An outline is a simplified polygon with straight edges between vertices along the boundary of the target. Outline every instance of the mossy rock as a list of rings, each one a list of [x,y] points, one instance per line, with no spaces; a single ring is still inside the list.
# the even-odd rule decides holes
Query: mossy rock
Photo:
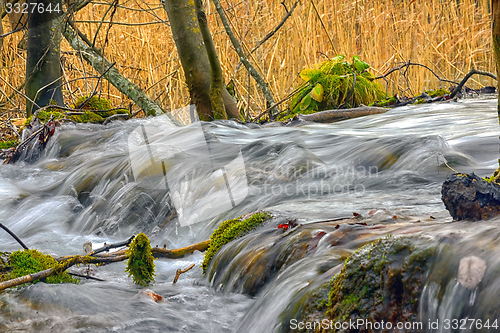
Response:
[[[77,123],[94,123],[96,124],[103,123],[106,118],[116,114],[129,114],[129,109],[117,109],[111,110],[113,108],[110,101],[106,99],[94,96],[81,108],[83,110],[84,114],[71,115],[67,118]],[[45,123],[54,115],[54,120],[59,120],[65,117],[65,114],[59,109],[50,109],[38,112],[38,116],[39,120]],[[71,108],[78,108],[83,102],[87,100],[88,96],[79,97],[76,102],[71,105]],[[26,119],[24,124],[27,125],[31,123],[32,115]],[[111,111],[101,111],[103,110],[109,110]]]
[[[12,252],[8,258],[8,271],[6,274],[0,275],[0,280],[5,281],[53,268],[58,266],[58,262],[49,255],[42,254],[38,251],[33,249],[34,250],[23,250]],[[74,278],[66,272],[48,277],[43,282],[50,283],[77,283],[80,281]],[[7,269],[2,259],[2,269]],[[39,282],[39,280],[35,280],[33,283]]]
[[[334,276],[325,288],[329,288],[328,298],[322,301],[314,300],[318,306],[302,314],[300,321],[321,320],[336,322],[355,322],[359,319],[367,320],[371,322],[418,322],[419,298],[426,282],[425,275],[431,268],[438,252],[437,245],[419,237],[396,237],[388,236],[360,248],[347,259],[340,273]],[[358,330],[348,329],[343,332],[367,332],[371,330]]]
[[[389,97],[391,98],[386,98],[375,102],[370,104],[369,105],[369,106],[388,107],[391,105],[395,105],[398,101],[398,99],[394,96]]]
[[[83,103],[88,99],[88,95],[84,95],[77,99],[72,106],[74,108],[80,108],[84,110],[108,110],[113,109],[110,100],[96,96],[92,96],[88,102],[84,106],[79,106]],[[118,109],[113,111],[105,112],[96,112],[98,115],[104,119],[113,115],[118,114],[127,114],[130,112],[126,109]],[[84,118],[89,116],[82,115],[83,119]],[[74,120],[81,123],[86,121],[80,121]],[[90,122],[94,122],[95,118],[94,121],[87,121]]]
[[[317,69],[304,69],[300,74],[301,78],[305,81],[297,90],[297,91],[292,97],[290,107],[290,112],[286,115],[279,118],[279,120],[284,120],[292,118],[298,113],[305,114],[309,114],[320,111],[332,109],[338,109],[339,107],[350,108],[356,107],[362,104],[367,105],[384,98],[385,94],[382,87],[378,82],[374,81],[374,77],[371,73],[367,71],[370,66],[366,63],[360,60],[358,56],[353,56],[352,63],[344,60],[344,56],[340,55],[319,65]]]
[[[214,231],[210,237],[210,244],[204,255],[204,259],[202,265],[204,275],[205,274],[209,264],[213,257],[221,247],[235,239],[244,235],[255,229],[265,221],[271,219],[272,215],[266,212],[258,212],[247,218],[240,217],[235,219],[225,221],[220,224],[218,228]]]

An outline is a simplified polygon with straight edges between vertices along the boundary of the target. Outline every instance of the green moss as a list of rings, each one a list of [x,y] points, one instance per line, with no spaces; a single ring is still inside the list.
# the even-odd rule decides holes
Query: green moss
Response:
[[[390,105],[396,104],[398,100],[397,99],[395,96],[392,96],[392,97],[381,100],[371,104],[369,105],[371,106],[386,107]]]
[[[52,115],[54,116],[54,120],[58,120],[64,118],[65,114],[55,110],[57,109],[48,109],[44,111],[40,111],[38,114],[38,119],[43,122],[45,123],[46,122],[50,119]],[[26,125],[30,124],[32,119],[32,115],[28,117],[24,123],[24,125]]]
[[[154,258],[152,254],[150,242],[147,236],[140,232],[133,240],[126,252],[128,259],[126,271],[129,273],[128,277],[133,276],[134,283],[144,286],[148,286],[152,282],[154,282],[154,275],[155,271]]]
[[[347,108],[356,107],[362,104],[368,105],[374,101],[382,99],[385,95],[382,88],[379,83],[375,82],[372,74],[366,70],[371,66],[360,60],[358,56],[353,56],[353,63],[344,60],[344,56],[340,55],[332,59],[323,63],[316,69],[305,69],[299,74],[305,82],[298,88],[296,93],[292,97],[290,107],[290,111],[286,116],[282,116],[279,120],[284,120],[292,118],[298,113],[307,114],[329,109],[336,109],[342,106]]]
[[[451,92],[445,89],[441,89],[440,87],[440,89],[424,91],[432,98],[442,96],[447,94],[450,95],[451,93]]]
[[[415,320],[418,313],[418,299],[425,281],[421,281],[421,274],[428,269],[430,260],[436,253],[436,248],[428,245],[409,245],[410,237],[393,237],[387,236],[359,249],[348,258],[340,273],[333,277],[330,282],[327,309],[325,316],[335,321],[344,321],[355,318],[388,319],[402,321],[408,321]]]
[[[88,102],[82,107],[80,105],[86,101],[89,96],[85,95],[77,99],[73,105],[74,108],[80,108],[84,110],[109,110],[113,108],[111,104],[110,100],[96,96],[92,96]],[[98,112],[97,114],[104,119],[111,116],[115,114],[127,114],[130,112],[126,109],[118,109],[113,111],[105,112]]]
[[[422,98],[417,98],[413,104],[416,105],[420,104],[424,104],[427,102]]]
[[[255,229],[265,221],[273,217],[272,215],[266,212],[260,212],[255,214],[244,220],[240,218],[225,221],[220,224],[218,228],[214,231],[210,237],[210,244],[204,255],[204,260],[202,264],[203,272],[205,273],[212,258],[222,246],[230,242],[236,238],[240,237]]]
[[[10,254],[8,261],[11,271],[1,277],[5,281],[52,268],[58,266],[58,263],[55,259],[48,255],[43,254],[36,250],[24,250],[20,251],[16,251]],[[45,278],[45,282],[50,283],[78,283],[79,281],[73,278],[66,272],[61,272],[63,273]],[[33,283],[39,282],[39,280],[35,280]]]
[[[105,119],[98,114],[90,111],[84,111],[84,113],[80,115],[72,115],[68,117],[70,119],[78,123],[102,123]]]
[[[15,140],[10,140],[8,141],[0,141],[0,149],[7,149],[16,146],[19,142]]]

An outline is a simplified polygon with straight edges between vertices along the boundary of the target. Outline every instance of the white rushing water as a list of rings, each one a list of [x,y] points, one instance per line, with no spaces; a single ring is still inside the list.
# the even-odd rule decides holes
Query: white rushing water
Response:
[[[305,124],[293,127],[250,127],[226,121],[207,124],[192,124],[175,133],[165,117],[117,122],[105,126],[88,124],[66,125],[58,128],[41,157],[32,163],[22,162],[11,165],[0,165],[0,222],[17,234],[30,247],[57,256],[81,253],[83,242],[118,242],[142,231],[149,236],[153,245],[177,248],[205,240],[221,221],[262,209],[306,222],[348,216],[355,212],[365,214],[371,210],[379,210],[385,214],[434,215],[443,223],[451,220],[441,201],[441,184],[451,171],[446,164],[461,172],[474,172],[480,176],[490,176],[498,164],[499,130],[495,99],[475,99],[450,103],[404,107],[381,114],[330,124]],[[276,282],[254,297],[218,290],[210,285],[199,267],[204,255],[197,253],[178,260],[156,259],[156,282],[149,288],[166,299],[159,303],[141,294],[140,290],[124,272],[125,262],[94,268],[95,276],[106,281],[85,280],[78,284],[50,285],[41,283],[0,293],[0,331],[25,332],[257,332],[274,331],[279,314],[266,308],[266,298],[274,298],[286,303],[293,288],[300,288],[301,279],[307,279],[310,263],[294,266],[283,278],[288,280],[288,290]],[[151,152],[143,149],[132,153],[130,143],[142,135],[141,125],[157,132],[149,133]],[[14,251],[20,247],[7,233],[0,231],[0,251]],[[195,268],[181,276],[177,284],[171,284],[177,270],[193,263]],[[437,287],[425,289],[425,296],[431,304]],[[144,177],[139,179],[133,169],[134,164]],[[458,297],[450,284],[447,292]]]

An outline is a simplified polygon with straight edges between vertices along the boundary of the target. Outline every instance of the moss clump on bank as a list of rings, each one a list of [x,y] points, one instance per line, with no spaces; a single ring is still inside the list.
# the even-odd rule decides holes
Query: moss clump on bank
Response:
[[[439,88],[441,89],[431,90],[425,91],[429,96],[433,98],[445,95],[449,94],[450,96],[451,92],[445,89],[443,89]]]
[[[374,81],[374,77],[371,73],[367,71],[370,66],[366,63],[360,60],[358,56],[353,56],[352,63],[344,60],[344,56],[340,55],[332,59],[323,63],[316,69],[305,69],[299,74],[305,82],[298,88],[296,93],[292,96],[289,114],[278,120],[285,120],[294,117],[297,113],[306,114],[310,114],[319,111],[331,109],[336,109],[341,107],[348,108],[356,107],[361,104],[368,105],[377,100],[384,98],[385,94],[380,84]]]
[[[23,250],[21,251],[16,251],[11,253],[8,259],[8,266],[12,269],[7,273],[1,276],[0,275],[0,280],[5,281],[9,280],[30,274],[32,274],[58,266],[58,263],[55,259],[48,255],[43,254],[36,250]],[[73,278],[66,272],[62,272],[61,274],[50,276],[45,279],[45,283],[78,283],[79,281]],[[39,282],[39,280],[35,280],[33,283]]]
[[[112,110],[113,108],[109,100],[96,96],[92,96],[88,102],[81,107],[82,103],[87,100],[88,96],[79,97],[76,102],[71,105],[71,108],[79,108],[83,111],[83,114],[78,114],[68,115],[66,118],[78,123],[103,123],[106,118],[116,114],[129,114],[128,109],[116,109]],[[54,120],[59,120],[65,117],[65,113],[58,109],[50,109],[38,112],[38,119],[43,122],[47,122],[51,116],[54,116]],[[26,125],[30,124],[32,117],[31,115],[24,123]],[[111,111],[102,111],[104,110],[109,110]]]
[[[84,110],[96,111],[97,110],[109,110],[113,108],[111,104],[110,100],[96,96],[92,96],[88,102],[82,106],[80,105],[88,99],[88,95],[84,95],[76,100],[74,104],[73,103],[73,108],[80,108]],[[126,109],[118,109],[107,112],[94,112],[98,115],[104,120],[106,118],[116,114],[127,114],[130,112]]]
[[[8,141],[0,141],[0,149],[7,149],[16,146],[19,142],[15,140],[10,140]]]
[[[126,272],[129,273],[128,277],[132,276],[134,283],[144,286],[148,286],[152,282],[154,282],[155,269],[154,258],[152,254],[150,242],[147,236],[140,232],[132,241],[126,251],[128,258]]]
[[[247,218],[242,220],[242,217],[222,222],[216,230],[210,235],[210,244],[204,255],[204,260],[202,264],[203,272],[205,274],[210,262],[219,249],[224,245],[239,237],[240,237],[255,229],[265,221],[273,217],[272,215],[266,212],[258,212]]]

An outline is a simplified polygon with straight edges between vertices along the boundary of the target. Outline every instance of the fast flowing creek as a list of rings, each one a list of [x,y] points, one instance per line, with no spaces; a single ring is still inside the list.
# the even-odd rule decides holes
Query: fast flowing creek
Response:
[[[66,125],[59,127],[41,155],[33,161],[0,166],[0,222],[8,227],[30,247],[57,256],[80,254],[84,243],[120,242],[139,232],[147,233],[152,244],[173,249],[206,240],[221,221],[259,210],[271,211],[279,219],[295,219],[313,234],[328,230],[328,225],[314,222],[352,216],[353,211],[361,214],[368,225],[342,244],[342,251],[348,253],[386,234],[419,233],[433,239],[451,239],[458,234],[461,240],[451,256],[457,259],[472,254],[487,262],[486,274],[474,291],[462,290],[456,281],[440,287],[435,282],[426,285],[420,297],[422,330],[430,332],[482,331],[474,328],[463,330],[429,327],[428,322],[466,317],[500,322],[500,277],[494,272],[500,270],[500,219],[478,222],[453,222],[441,201],[441,185],[453,169],[488,177],[498,167],[499,131],[496,99],[473,99],[451,103],[403,107],[381,114],[330,124],[303,124],[287,127],[246,126],[230,122],[196,123],[176,131],[166,116],[101,125]],[[94,276],[106,281],[82,280],[80,284],[36,284],[0,292],[0,331],[13,332],[276,332],[290,330],[291,304],[309,284],[325,283],[330,277],[316,267],[331,261],[329,249],[319,245],[316,253],[288,267],[254,294],[241,293],[235,282],[222,284],[203,275],[200,266],[204,255],[198,252],[180,259],[156,259],[156,282],[148,288],[165,298],[158,303],[142,293],[125,272],[125,261],[93,268]],[[7,233],[0,231],[0,251],[15,251],[21,247]],[[270,233],[277,232],[277,223],[270,223],[258,229],[260,246],[266,248]],[[193,264],[197,267],[181,275],[176,285],[172,284],[176,270]]]

